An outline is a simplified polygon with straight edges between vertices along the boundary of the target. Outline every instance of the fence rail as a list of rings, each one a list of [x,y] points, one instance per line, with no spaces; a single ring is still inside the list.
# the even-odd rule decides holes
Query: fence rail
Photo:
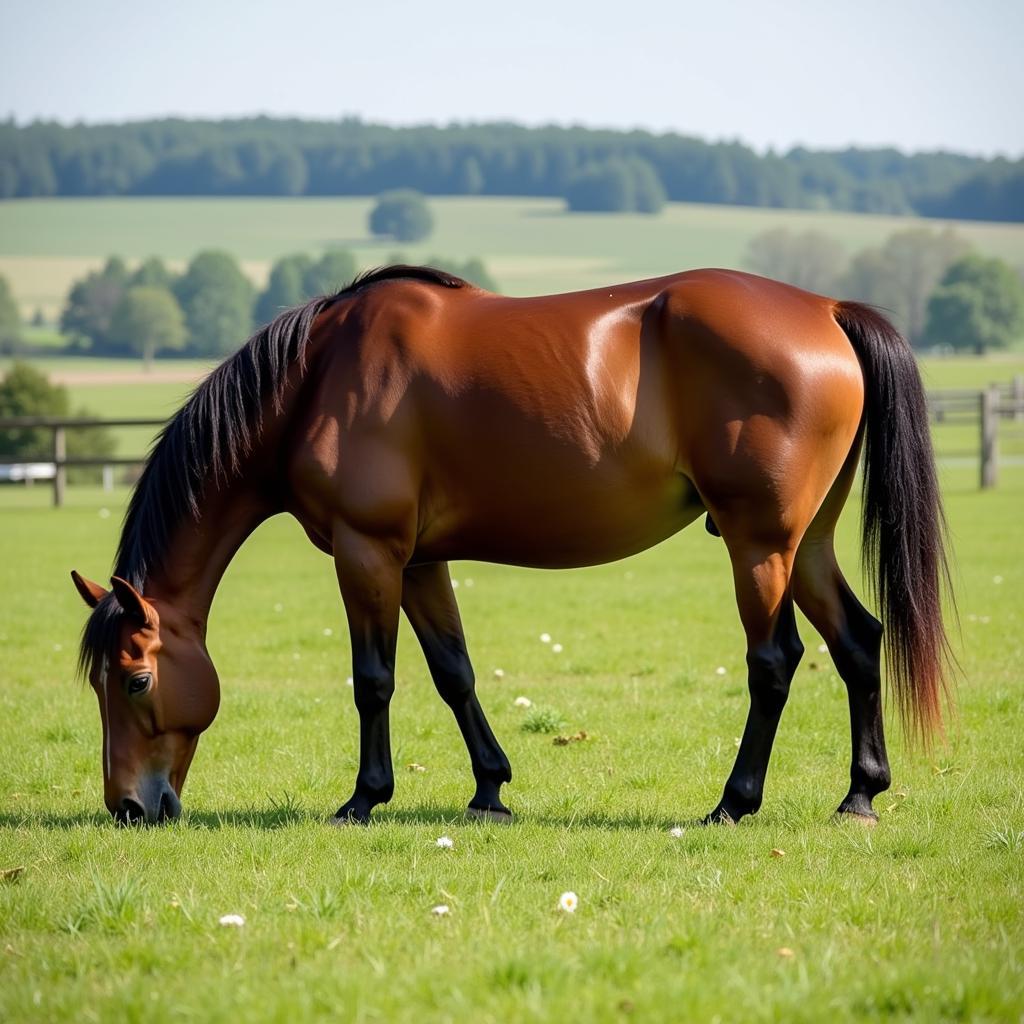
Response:
[[[67,456],[67,430],[72,429],[123,427],[161,427],[168,421],[163,418],[115,418],[109,419],[49,417],[41,416],[0,417],[0,431],[7,429],[48,429],[52,432],[51,457],[49,463],[52,468],[53,506],[60,507],[64,504],[67,484],[67,467],[79,467],[98,466],[104,468],[118,466],[136,466],[144,463],[145,456],[116,457],[112,456]],[[25,466],[38,464],[41,460],[36,458],[29,460],[17,460],[5,461],[4,466]],[[23,481],[30,485],[33,479],[27,475]]]
[[[991,385],[984,389],[946,389],[929,392],[927,398],[930,421],[936,424],[979,424],[977,455],[980,466],[980,488],[985,489],[996,486],[998,480],[1000,420],[1024,423],[1024,376],[1017,376],[1011,382]],[[4,460],[3,468],[38,466],[42,463],[52,470],[53,505],[60,508],[65,502],[68,467],[89,467],[139,466],[145,462],[145,456],[67,456],[67,430],[112,427],[162,427],[168,420],[161,418],[116,418],[108,419],[23,416],[0,418],[0,431],[16,429],[48,429],[52,432],[51,459]],[[33,474],[26,473],[21,477],[27,485],[32,483]]]

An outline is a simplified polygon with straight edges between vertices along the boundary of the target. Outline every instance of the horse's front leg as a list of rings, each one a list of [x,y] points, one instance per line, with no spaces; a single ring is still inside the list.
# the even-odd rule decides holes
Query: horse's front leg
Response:
[[[394,675],[399,613],[402,585],[402,563],[396,559],[394,545],[339,528],[334,534],[334,555],[340,588],[346,610],[351,640],[354,698],[360,725],[359,765],[354,794],[337,812],[335,822],[368,822],[373,806],[390,800],[394,789],[389,730],[389,704],[395,688]]]

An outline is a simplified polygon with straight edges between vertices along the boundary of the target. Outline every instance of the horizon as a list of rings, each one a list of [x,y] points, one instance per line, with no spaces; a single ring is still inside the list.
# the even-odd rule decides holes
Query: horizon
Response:
[[[514,10],[481,11],[468,0],[451,0],[442,12],[405,0],[343,10],[325,0],[293,0],[287,13],[231,2],[211,7],[187,0],[167,10],[109,1],[86,7],[63,0],[45,6],[10,0],[0,50],[1,113],[18,123],[109,124],[170,118],[216,120],[261,116],[334,121],[346,116],[393,126],[510,122],[532,127],[549,124],[678,134],[713,141],[738,141],[756,151],[886,149],[1019,159],[1024,153],[1024,123],[1015,107],[1024,90],[1024,66],[1015,50],[1024,33],[1024,5],[1007,0],[986,0],[970,10],[936,8],[925,0],[908,0],[896,6],[877,0],[824,6],[797,0],[768,9],[752,0],[739,0],[725,8],[636,0],[627,15],[607,16],[581,0],[525,0]],[[47,74],[40,74],[40,54],[46,54]]]

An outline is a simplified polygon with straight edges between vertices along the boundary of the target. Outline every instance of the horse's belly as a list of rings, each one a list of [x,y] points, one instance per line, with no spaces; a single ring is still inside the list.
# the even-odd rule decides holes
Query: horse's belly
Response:
[[[683,475],[675,474],[656,485],[567,488],[538,488],[535,483],[500,487],[490,495],[476,497],[463,505],[453,504],[425,523],[414,554],[414,561],[469,559],[543,568],[568,568],[614,561],[649,548],[682,529],[700,515],[704,507],[693,485]]]

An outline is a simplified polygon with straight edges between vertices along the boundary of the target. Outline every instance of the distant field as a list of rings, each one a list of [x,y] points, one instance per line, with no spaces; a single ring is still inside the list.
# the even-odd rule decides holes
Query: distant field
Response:
[[[434,254],[452,257],[482,256],[508,294],[533,294],[591,287],[702,266],[740,266],[746,245],[752,236],[773,227],[812,228],[833,236],[851,252],[880,242],[892,232],[910,226],[940,229],[946,222],[911,218],[671,203],[660,216],[563,213],[561,201],[550,198],[431,198],[436,218],[436,232],[424,245],[402,246],[370,239],[365,225],[372,198],[50,199],[0,202],[0,274],[7,276],[26,313],[38,308],[55,317],[71,282],[114,252],[134,261],[156,253],[178,268],[201,248],[224,248],[236,254],[253,280],[262,283],[272,260],[293,251],[317,252],[334,245],[352,248],[364,266],[386,263],[397,248],[416,262]],[[956,222],[951,225],[981,251],[1024,266],[1024,225]]]

